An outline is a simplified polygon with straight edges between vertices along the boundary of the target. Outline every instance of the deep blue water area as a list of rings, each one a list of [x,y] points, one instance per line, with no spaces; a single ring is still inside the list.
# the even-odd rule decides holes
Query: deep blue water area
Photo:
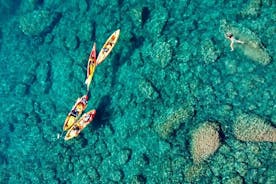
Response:
[[[0,0],[0,128],[0,183],[49,183],[54,184],[81,183],[159,183],[276,183],[276,84],[276,44],[276,2],[272,0],[247,0],[229,1],[207,0],[173,0],[169,1],[131,0],[98,1],[86,0],[75,1],[47,0],[12,1]],[[58,137],[62,131],[64,120],[77,99],[86,93],[85,79],[87,62],[93,43],[96,42],[98,53],[110,34],[120,28],[120,36],[116,45],[104,62],[97,66],[90,90],[90,97],[86,111],[96,109],[97,113],[95,119],[76,138],[66,141]],[[227,33],[233,35],[234,47],[232,52]]]

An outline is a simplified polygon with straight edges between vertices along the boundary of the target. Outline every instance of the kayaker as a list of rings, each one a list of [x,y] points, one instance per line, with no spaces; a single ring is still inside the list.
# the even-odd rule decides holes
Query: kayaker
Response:
[[[104,52],[108,52],[110,50],[107,48],[103,48],[103,49]]]
[[[77,132],[74,134],[79,134],[81,130],[79,126],[80,125],[75,125],[73,129],[73,131]]]
[[[87,95],[81,99],[81,102],[85,104],[87,104],[88,100],[88,96]]]
[[[244,44],[244,42],[240,40],[235,39],[234,35],[232,34],[234,33],[228,32],[227,32],[225,36],[226,38],[230,40],[231,43],[230,44],[231,51],[234,51],[234,43],[237,43]]]
[[[76,109],[74,109],[71,111],[71,115],[75,117],[79,116],[78,115],[78,111],[77,113]]]
[[[84,117],[84,121],[86,122],[89,121],[90,117],[89,113],[88,115],[87,113]]]

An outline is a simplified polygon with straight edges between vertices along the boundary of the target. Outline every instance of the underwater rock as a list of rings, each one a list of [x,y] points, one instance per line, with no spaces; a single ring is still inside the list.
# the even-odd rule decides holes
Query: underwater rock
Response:
[[[273,5],[272,0],[262,0],[261,4],[262,3],[261,5],[265,7],[271,7]]]
[[[195,163],[199,163],[205,160],[215,153],[215,152],[218,148],[220,144],[220,139],[218,130],[219,128],[215,123],[209,122],[205,122],[197,129],[192,133],[191,142],[191,152],[193,160]]]
[[[226,179],[225,184],[243,184],[244,182],[244,180],[241,176],[237,175],[238,176],[234,176],[228,179]]]
[[[115,170],[111,172],[110,171],[109,179],[115,182],[119,182],[124,178],[124,174],[122,170]]]
[[[44,43],[49,44],[53,42],[54,38],[55,37],[51,34],[48,34],[45,36]]]
[[[43,61],[45,62],[41,62],[37,68],[36,71],[36,77],[37,81],[44,83],[48,81],[49,79],[50,81],[52,70],[51,72],[52,65],[51,67],[51,62],[49,61]]]
[[[140,81],[138,85],[138,89],[139,93],[137,96],[137,100],[138,102],[143,101],[146,99],[154,100],[155,99],[159,96],[158,92],[156,91],[150,81],[144,80],[143,79],[141,80]],[[140,98],[143,97],[142,99]]]
[[[67,56],[60,52],[58,52],[55,56],[51,62],[56,64],[52,65],[52,78],[53,82],[57,82],[59,83],[61,82],[66,83],[71,80],[71,76],[74,70],[72,66],[74,65],[74,61],[71,57],[67,57]],[[60,77],[60,71],[63,71],[63,77]]]
[[[23,96],[27,94],[28,89],[27,85],[23,84],[18,84],[17,86],[16,84],[15,90],[16,94],[20,96]]]
[[[205,166],[201,164],[193,164],[193,165],[187,167],[183,167],[185,168],[184,174],[185,178],[185,180],[189,183],[195,182],[196,179],[201,177],[206,171],[206,166]]]
[[[92,37],[93,29],[92,31],[93,27],[93,26],[91,22],[89,21],[85,21],[80,23],[78,29],[79,27],[77,35],[81,42],[82,41],[86,41],[90,42]]]
[[[262,44],[262,42],[260,38],[258,38],[256,34],[250,30],[245,27],[238,24],[235,24],[235,26],[233,26],[225,21],[224,19],[221,23],[221,24],[220,28],[223,33],[224,34],[228,32],[230,32],[237,38],[244,42],[244,44],[236,44],[235,43],[234,48],[239,48],[243,53],[246,56],[250,59],[259,63],[263,65],[266,65],[270,63],[272,59],[267,50]]]
[[[128,15],[128,16],[131,20],[134,25],[142,25],[142,7],[134,8],[129,9],[129,7],[127,7],[126,15]]]
[[[173,112],[166,116],[161,117],[161,121],[160,122],[156,122],[154,125],[156,131],[159,135],[161,138],[166,139],[176,130],[180,127],[180,125],[188,121],[192,117],[194,113],[194,109],[191,107],[183,107]]]
[[[22,77],[22,82],[25,84],[29,85],[33,84],[36,79],[36,77],[35,73],[29,72],[28,73],[24,73]]]
[[[233,131],[236,138],[242,141],[263,142],[276,142],[276,128],[272,126],[265,120],[255,115],[241,114],[243,115],[238,116],[233,126]]]
[[[93,167],[88,167],[87,170],[87,174],[92,181],[97,181],[99,178],[99,174],[97,170]]]
[[[142,174],[137,174],[139,175],[134,175],[130,180],[128,183],[133,184],[146,184],[147,182],[147,178]]]
[[[54,183],[53,179],[54,181],[55,179],[54,180],[55,176],[55,171],[52,169],[48,169],[46,173],[45,171],[43,174],[43,178],[48,181],[51,181],[51,184],[53,182]]]
[[[243,18],[257,18],[260,14],[262,4],[261,0],[251,0],[247,5],[241,12],[242,13],[240,13]]]
[[[201,46],[201,54],[203,57],[205,63],[208,64],[215,62],[218,58],[220,53],[219,52],[215,47],[215,46],[212,40],[210,39],[208,40],[203,41],[202,45]]]
[[[184,41],[179,43],[181,44],[177,47],[175,52],[176,60],[179,60],[179,63],[187,63],[192,57],[192,56],[191,48],[188,42]],[[185,67],[181,68],[181,70],[182,70],[188,67],[183,68]]]
[[[88,8],[88,4],[86,0],[81,0],[77,1],[78,3],[79,12],[83,14],[84,13],[86,12]]]
[[[41,122],[41,120],[38,114],[36,113],[31,113],[33,114],[29,114],[29,115],[25,121],[25,125],[27,126],[34,127]]]
[[[41,1],[39,0],[23,0],[25,1],[21,1],[20,4],[20,11],[25,12],[29,12],[35,10],[35,8],[39,5]]]
[[[158,40],[158,41],[153,44],[147,43],[143,44],[147,47],[143,49],[146,51],[142,53],[143,59],[146,61],[152,62],[154,64],[162,68],[164,68],[168,65],[172,58],[172,49],[170,44],[166,42],[161,39]]]
[[[145,27],[147,34],[151,36],[151,38],[156,39],[159,37],[163,29],[163,28],[166,24],[168,20],[168,16],[169,17],[167,9],[161,6],[159,6],[157,7],[151,11],[148,8],[148,12],[149,16],[146,22],[145,23]],[[143,17],[141,18],[143,19]],[[143,20],[142,21],[143,24]]]
[[[75,50],[77,47],[78,49],[79,44],[79,40],[77,36],[73,33],[69,34],[68,33],[64,40],[64,45],[66,49]]]
[[[43,0],[43,5],[45,8],[46,9],[56,9],[60,6],[64,6],[64,4],[62,2],[64,1],[60,0]],[[65,6],[63,11],[67,10]]]
[[[73,75],[76,82],[79,81],[77,82],[82,83],[82,79],[84,82],[85,78],[85,72],[81,66],[77,64],[75,64],[71,66],[75,69],[74,70]]]
[[[116,157],[116,163],[119,165],[123,165],[127,163],[131,158],[132,151],[130,150],[132,149],[123,149],[119,151],[116,155],[117,159]]]
[[[23,33],[29,36],[38,36],[46,32],[50,32],[53,27],[57,21],[60,17],[61,16],[57,13],[53,13],[49,11],[45,10],[37,10],[30,13],[28,13],[21,17],[19,21],[19,27]]]

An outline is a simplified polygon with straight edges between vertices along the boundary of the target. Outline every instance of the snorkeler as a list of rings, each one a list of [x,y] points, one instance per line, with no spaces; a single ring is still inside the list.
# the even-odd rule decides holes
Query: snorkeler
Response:
[[[234,43],[237,43],[244,44],[244,42],[240,40],[235,39],[234,35],[230,32],[227,32],[225,35],[227,39],[229,39],[231,43],[230,42],[231,51],[234,51]]]

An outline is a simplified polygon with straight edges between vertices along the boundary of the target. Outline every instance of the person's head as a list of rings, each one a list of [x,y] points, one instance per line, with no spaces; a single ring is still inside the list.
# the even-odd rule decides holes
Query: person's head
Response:
[[[232,38],[233,37],[233,33],[229,32],[227,32],[226,35],[228,38]]]
[[[94,118],[96,115],[96,110],[92,110],[91,113],[92,118]]]
[[[88,100],[88,95],[86,95],[82,97],[81,100],[82,103],[87,104]]]

